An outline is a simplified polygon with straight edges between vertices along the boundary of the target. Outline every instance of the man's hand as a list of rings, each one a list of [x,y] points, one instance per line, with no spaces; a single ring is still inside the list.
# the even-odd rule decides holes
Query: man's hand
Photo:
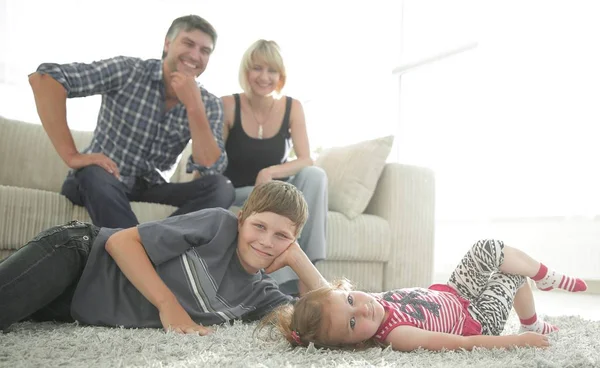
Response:
[[[212,328],[205,327],[194,322],[189,315],[178,302],[174,301],[175,302],[166,303],[159,308],[159,314],[161,322],[165,331],[172,331],[183,334],[197,334],[204,336],[213,332]]]
[[[74,169],[78,169],[89,166],[93,165],[97,165],[103,168],[108,172],[113,175],[117,178],[120,176],[118,167],[114,161],[102,153],[94,153],[84,154],[78,153],[69,157],[67,164],[70,168]]]
[[[273,261],[265,270],[266,273],[271,273],[276,271],[286,266],[289,266],[292,261],[293,261],[294,253],[298,251],[302,252],[302,250],[297,242],[298,241],[293,241],[288,247],[285,251],[273,260]]]
[[[177,71],[171,73],[171,85],[178,99],[186,108],[188,110],[204,109],[204,105],[202,101],[200,90],[197,85],[194,77]]]
[[[548,336],[533,332],[524,332],[526,333],[519,334],[518,337],[519,346],[541,347],[544,348],[549,346]]]
[[[272,181],[273,179],[271,174],[269,170],[269,168],[263,168],[258,174],[255,182],[255,186]]]

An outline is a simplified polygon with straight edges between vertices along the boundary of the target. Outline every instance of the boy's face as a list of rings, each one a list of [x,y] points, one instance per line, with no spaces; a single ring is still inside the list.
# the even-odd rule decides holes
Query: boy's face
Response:
[[[247,217],[244,222],[238,221],[238,236],[237,253],[243,267],[249,274],[253,274],[262,269],[266,268],[294,242],[296,237],[296,227],[292,221],[286,217],[270,212],[264,212],[260,213],[255,213]],[[238,214],[239,219],[242,214]]]

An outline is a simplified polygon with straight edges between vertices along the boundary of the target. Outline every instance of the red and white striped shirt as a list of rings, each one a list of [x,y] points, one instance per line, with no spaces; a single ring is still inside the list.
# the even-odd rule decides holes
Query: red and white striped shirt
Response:
[[[408,288],[391,291],[374,295],[386,312],[387,316],[374,336],[377,341],[384,342],[389,333],[396,327],[402,325],[409,325],[429,331],[449,333],[464,336],[481,334],[481,324],[471,317],[467,309],[469,301],[461,297],[454,289],[447,285],[432,285],[429,289],[421,288]]]

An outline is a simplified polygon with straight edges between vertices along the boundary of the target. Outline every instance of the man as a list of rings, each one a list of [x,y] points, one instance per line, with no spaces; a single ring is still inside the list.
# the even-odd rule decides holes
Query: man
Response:
[[[221,175],[227,164],[222,135],[223,108],[220,99],[196,84],[195,79],[205,70],[216,42],[217,35],[212,25],[199,16],[189,15],[174,20],[165,37],[162,60],[155,59],[145,60],[121,56],[88,64],[78,63],[60,65],[44,63],[29,78],[42,124],[61,158],[72,169],[63,184],[62,193],[75,204],[85,206],[94,224],[101,227],[124,228],[136,226],[138,221],[131,208],[130,201],[161,203],[180,207],[171,215],[178,215],[210,207],[229,207],[234,199],[234,189],[228,179]],[[90,146],[81,152],[77,151],[66,120],[66,99],[97,94],[103,97],[97,124]],[[191,138],[192,142],[192,154],[187,165],[187,171],[198,170],[200,178],[188,183],[167,183],[160,173],[172,167]]]

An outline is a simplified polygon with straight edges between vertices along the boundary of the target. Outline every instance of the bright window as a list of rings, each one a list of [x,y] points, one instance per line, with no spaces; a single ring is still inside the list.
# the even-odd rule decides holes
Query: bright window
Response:
[[[435,170],[437,186],[436,215],[441,219],[504,217],[588,216],[600,214],[600,171],[598,165],[600,150],[597,133],[600,111],[597,107],[600,96],[600,56],[595,47],[600,28],[596,15],[600,13],[600,4],[592,1],[452,1],[404,0],[402,65],[475,42],[476,48],[414,69],[401,76],[399,156],[401,160],[430,167]]]

